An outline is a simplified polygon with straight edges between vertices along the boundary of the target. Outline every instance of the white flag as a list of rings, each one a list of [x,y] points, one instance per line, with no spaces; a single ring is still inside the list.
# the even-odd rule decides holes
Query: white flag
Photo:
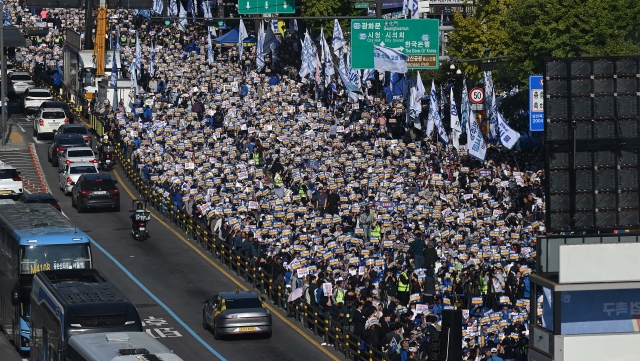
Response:
[[[337,56],[341,56],[341,52],[342,48],[346,43],[346,41],[340,25],[337,19],[334,20],[334,25],[332,41],[332,46],[334,50],[334,54]]]
[[[476,119],[475,113],[471,107],[468,108],[469,113],[467,125],[467,144],[468,150],[470,155],[482,161],[486,160],[485,159],[487,147],[479,127],[478,123]]]
[[[240,19],[239,32],[238,43],[239,41],[239,60],[242,64],[242,58],[244,47],[244,39],[248,37],[248,34],[245,27],[244,23],[242,19]]]
[[[419,0],[409,0],[410,2],[410,9],[411,19],[415,19],[419,18],[419,10],[418,12],[419,6]]]
[[[335,74],[335,71],[330,50],[325,38],[323,28],[321,34],[321,42],[322,62],[324,69],[324,78],[325,86],[329,85],[331,81],[331,77]]]
[[[374,49],[373,53],[374,59],[374,66],[375,70],[382,71],[386,71],[400,73],[406,73],[408,69],[407,68],[407,64],[408,56],[394,49],[389,48],[376,45],[374,45]],[[363,53],[362,56],[366,56]]]
[[[509,126],[506,122],[501,114],[494,108],[496,114],[501,143],[508,149],[512,149],[516,144],[520,136],[518,132],[509,127]]]
[[[213,48],[212,43],[211,34],[212,33],[208,32],[208,50],[207,52],[208,64],[212,65],[214,62]]]
[[[155,51],[154,47],[153,42],[151,42],[150,49],[150,55],[149,70],[149,74],[152,78],[155,74]]]
[[[498,136],[497,131],[498,131],[497,126],[498,127],[496,120],[498,119],[493,116],[494,107],[495,103],[495,94],[492,79],[492,71],[484,71],[485,95],[485,108],[488,116],[490,120],[490,139],[494,139]]]
[[[137,76],[135,63],[132,63],[129,68],[131,84],[132,91],[133,91],[136,96],[138,94],[137,81]]]
[[[450,109],[450,121],[452,141],[453,145],[456,150],[459,150],[460,145],[459,144],[459,138],[462,132],[459,118],[458,113],[455,102],[453,90],[453,87],[451,87],[450,96],[451,100]]]
[[[261,71],[265,64],[265,60],[264,58],[265,54],[263,53],[264,39],[264,22],[261,21],[259,30],[258,35],[256,53],[256,65],[257,71]]]
[[[412,108],[416,113],[417,115],[421,114],[422,110],[422,105],[421,101],[424,97],[426,92],[423,84],[421,78],[419,71],[417,74],[416,85],[414,93],[412,93]]]
[[[136,40],[135,57],[136,55],[135,62],[135,66],[138,74],[140,74],[142,66],[141,65],[141,49],[137,31],[136,32]]]
[[[161,0],[153,0],[153,7],[152,9],[154,13],[158,14],[162,14],[163,8],[163,1]]]
[[[177,5],[177,0],[170,0],[169,13],[170,16],[173,17],[177,16],[179,12],[178,3]]]

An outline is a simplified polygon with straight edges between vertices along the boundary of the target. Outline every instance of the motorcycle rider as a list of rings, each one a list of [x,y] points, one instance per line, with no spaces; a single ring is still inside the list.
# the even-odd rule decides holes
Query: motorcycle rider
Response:
[[[134,234],[134,231],[137,227],[136,214],[143,213],[147,212],[146,211],[142,203],[137,203],[136,209],[134,213],[130,216],[131,222],[132,220],[131,233]]]
[[[113,143],[110,138],[108,134],[104,134],[102,138],[102,141],[99,146],[98,151],[98,156],[100,163],[104,168],[105,164],[106,153],[102,151],[104,146],[109,146],[113,145]]]

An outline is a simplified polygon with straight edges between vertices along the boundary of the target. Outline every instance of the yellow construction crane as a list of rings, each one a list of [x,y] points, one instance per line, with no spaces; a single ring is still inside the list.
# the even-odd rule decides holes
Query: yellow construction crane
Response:
[[[105,72],[106,33],[107,29],[107,8],[104,0],[101,0],[97,13],[96,30],[94,45],[94,51],[93,56],[95,60],[96,77],[104,76]],[[90,37],[90,34],[86,35]]]

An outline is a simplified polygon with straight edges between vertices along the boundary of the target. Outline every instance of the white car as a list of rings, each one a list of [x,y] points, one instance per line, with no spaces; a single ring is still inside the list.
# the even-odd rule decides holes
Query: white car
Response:
[[[33,135],[39,140],[41,139],[43,134],[48,134],[53,135],[56,130],[63,124],[68,124],[69,121],[63,109],[59,108],[45,108],[38,111],[33,119]]]
[[[59,169],[63,170],[65,166],[74,163],[88,163],[97,164],[96,156],[91,147],[73,147],[71,148],[67,148],[62,154],[58,156],[58,161]]]
[[[59,187],[64,193],[66,195],[70,193],[73,187],[72,183],[75,183],[82,174],[86,174],[99,173],[96,167],[96,163],[84,162],[79,162],[77,163],[71,163],[65,165],[64,169],[59,170]]]
[[[22,110],[24,115],[33,114],[40,105],[45,101],[53,100],[53,97],[49,90],[45,88],[30,88],[26,89],[22,96],[22,100],[21,104]]]
[[[26,89],[31,88],[35,86],[35,84],[31,77],[29,73],[25,72],[13,72],[7,75],[7,89],[9,94],[22,94]]]
[[[0,161],[0,196],[5,196],[18,197],[22,195],[23,191],[23,181],[19,173],[16,168],[8,164],[4,163]]]

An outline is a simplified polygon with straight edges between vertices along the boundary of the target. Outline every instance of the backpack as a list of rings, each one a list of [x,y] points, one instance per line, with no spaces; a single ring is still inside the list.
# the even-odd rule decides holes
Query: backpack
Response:
[[[296,278],[296,288],[302,288],[304,285],[304,281],[302,279],[298,278]]]

